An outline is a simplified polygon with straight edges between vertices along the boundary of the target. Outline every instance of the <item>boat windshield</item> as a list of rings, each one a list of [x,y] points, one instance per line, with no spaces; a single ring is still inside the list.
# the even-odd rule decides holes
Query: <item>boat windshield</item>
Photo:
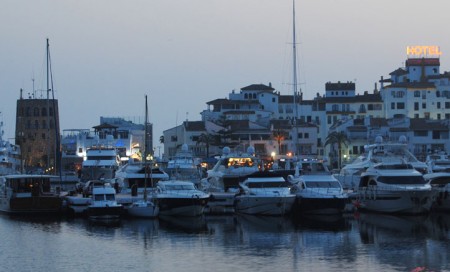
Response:
[[[337,181],[322,182],[316,181],[306,181],[305,184],[307,188],[340,188],[340,183]]]
[[[284,182],[250,182],[246,185],[250,188],[281,188],[288,187],[288,183]]]
[[[404,184],[402,185],[411,184],[425,184],[427,183],[423,177],[424,176],[382,176],[378,178],[378,182],[384,183],[387,184]]]
[[[193,184],[188,184],[186,185],[166,185],[165,188],[167,190],[195,190],[195,188]]]
[[[433,179],[430,183],[432,186],[444,186],[450,183],[450,177],[441,177]]]

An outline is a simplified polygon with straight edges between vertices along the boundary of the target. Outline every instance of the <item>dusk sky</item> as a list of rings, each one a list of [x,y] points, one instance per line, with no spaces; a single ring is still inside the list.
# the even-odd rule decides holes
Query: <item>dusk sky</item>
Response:
[[[154,145],[160,145],[158,140],[164,130],[171,128],[187,119],[193,121],[200,120],[200,112],[207,108],[206,101],[227,97],[229,92],[253,84],[270,84],[282,94],[292,95],[292,0],[86,0],[0,0],[0,29],[1,37],[0,66],[0,107],[5,125],[5,138],[14,138],[16,103],[22,87],[25,96],[33,91],[33,80],[37,96],[46,88],[45,43],[49,37],[55,93],[59,102],[61,130],[73,128],[91,128],[99,123],[100,116],[144,118],[144,94],[149,96],[149,118],[154,126]],[[441,72],[450,70],[450,37],[448,33],[450,0],[419,0],[296,0],[299,82],[305,98],[312,99],[317,93],[324,94],[325,82],[355,81],[357,92],[372,91],[381,76],[388,77],[389,73],[404,65],[407,45],[438,45],[443,53],[441,57]]]

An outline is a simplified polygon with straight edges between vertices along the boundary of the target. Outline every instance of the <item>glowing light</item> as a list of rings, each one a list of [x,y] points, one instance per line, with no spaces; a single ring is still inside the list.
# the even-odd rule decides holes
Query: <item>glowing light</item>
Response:
[[[408,56],[415,57],[435,56],[439,56],[443,54],[442,53],[440,50],[439,46],[407,46],[407,50],[406,48],[407,54]]]

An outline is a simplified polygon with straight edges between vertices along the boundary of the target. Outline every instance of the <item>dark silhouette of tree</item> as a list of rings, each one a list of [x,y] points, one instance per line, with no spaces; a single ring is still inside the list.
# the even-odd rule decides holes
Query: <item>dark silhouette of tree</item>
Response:
[[[197,140],[196,145],[205,145],[206,149],[206,157],[209,157],[209,147],[215,143],[216,142],[216,138],[214,135],[207,133],[204,133],[200,134]]]
[[[328,135],[325,141],[324,146],[331,145],[334,147],[334,145],[337,145],[338,149],[338,166],[339,170],[341,168],[341,164],[342,158],[341,159],[342,149],[343,145],[348,146],[349,140],[345,132],[343,132],[343,131],[339,132],[334,131]]]
[[[278,146],[278,154],[281,154],[281,143],[286,139],[287,135],[287,134],[284,130],[278,129],[277,129],[273,131],[273,137],[275,141],[276,139]]]

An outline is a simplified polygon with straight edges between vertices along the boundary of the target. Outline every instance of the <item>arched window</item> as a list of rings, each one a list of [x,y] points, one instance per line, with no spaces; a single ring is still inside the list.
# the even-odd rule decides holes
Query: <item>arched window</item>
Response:
[[[33,110],[33,115],[35,116],[39,116],[39,108],[35,107]]]
[[[26,110],[26,116],[31,116],[31,111],[30,107],[27,107]]]
[[[41,110],[41,115],[43,116],[47,116],[47,110],[44,106]]]

